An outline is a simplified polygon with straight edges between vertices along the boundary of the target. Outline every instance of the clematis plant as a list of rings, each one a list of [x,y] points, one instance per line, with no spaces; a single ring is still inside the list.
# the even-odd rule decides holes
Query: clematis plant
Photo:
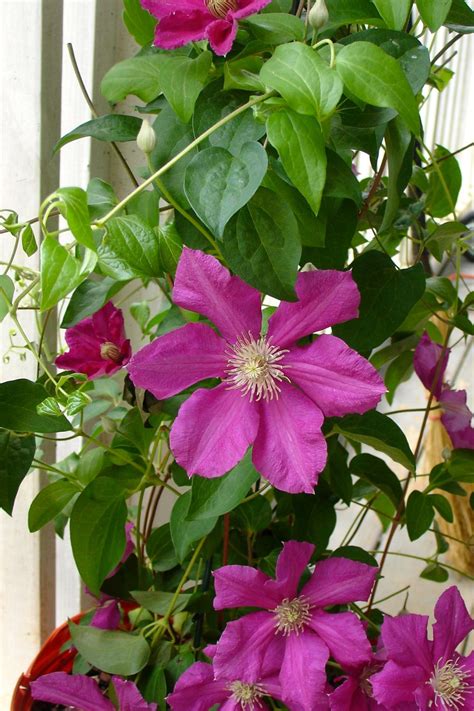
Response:
[[[29,507],[28,526],[32,533],[50,525],[70,548],[87,606],[51,635],[32,664],[26,658],[11,708],[64,706],[85,711],[473,711],[472,619],[453,584],[453,574],[472,577],[474,433],[469,392],[446,380],[447,360],[459,354],[460,380],[465,380],[472,332],[472,279],[464,255],[470,243],[459,181],[471,138],[443,147],[425,119],[434,95],[450,102],[451,44],[461,56],[474,24],[474,12],[464,1],[324,0],[123,0],[123,20],[133,39],[116,46],[136,48],[107,71],[99,86],[109,109],[58,138],[54,153],[40,151],[38,172],[54,175],[62,146],[86,136],[111,144],[128,185],[111,170],[110,183],[92,174],[88,185],[60,187],[41,199],[38,215],[1,209],[0,321],[6,322],[0,389],[0,509],[16,516],[15,499],[24,497],[23,478],[41,470],[41,486]],[[450,454],[430,451],[429,421],[439,415],[451,439]],[[35,572],[25,566],[7,580],[19,601]],[[431,393],[417,428],[413,426],[411,395],[424,387]],[[426,638],[431,586],[440,586],[433,640]],[[120,34],[108,13],[97,14],[96,37]],[[434,313],[444,323],[444,346],[431,340]],[[88,88],[77,60],[73,64],[81,90]],[[18,52],[18,72],[4,86],[17,86],[23,59]],[[401,530],[406,528],[410,541],[421,539],[415,556]],[[71,574],[60,567],[65,555],[56,559],[56,577]],[[438,115],[450,115],[451,106],[434,104]],[[18,629],[31,618],[14,612]],[[389,564],[396,550],[397,580]],[[136,150],[121,150],[127,140]]]

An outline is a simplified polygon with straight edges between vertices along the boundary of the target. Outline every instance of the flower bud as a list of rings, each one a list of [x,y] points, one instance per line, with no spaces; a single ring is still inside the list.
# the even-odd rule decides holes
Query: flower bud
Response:
[[[154,150],[156,143],[156,135],[153,129],[147,119],[144,119],[136,140],[138,146],[141,151],[146,154],[150,154]]]
[[[309,23],[315,30],[320,30],[328,21],[329,17],[329,13],[326,5],[325,0],[316,0],[316,1],[311,9],[308,17]]]

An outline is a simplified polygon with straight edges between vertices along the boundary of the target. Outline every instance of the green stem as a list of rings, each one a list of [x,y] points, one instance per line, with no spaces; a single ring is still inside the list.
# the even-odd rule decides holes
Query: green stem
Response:
[[[326,38],[321,40],[317,42],[311,48],[315,50],[321,46],[326,45],[325,44],[329,46],[331,55],[330,64],[330,69],[334,68],[336,59],[334,43],[330,39]]]
[[[387,555],[389,555],[407,558],[424,562],[426,564],[432,562],[429,558],[425,558],[411,554],[404,553],[392,551],[387,551]],[[460,569],[454,567],[447,564],[443,561],[442,564],[443,567],[456,573],[471,580],[474,580],[474,576],[472,576],[465,572]],[[385,551],[379,550],[373,550],[370,551],[372,555],[381,554]]]
[[[276,92],[270,91],[249,101],[224,117],[204,132],[181,151],[163,166],[154,173],[133,191],[116,205],[115,207],[99,220],[94,222],[94,226],[101,228],[105,225],[107,221],[123,209],[128,202],[142,192],[147,187],[153,184],[154,181],[166,172],[201,143],[209,136],[221,127],[251,107],[266,100]]]

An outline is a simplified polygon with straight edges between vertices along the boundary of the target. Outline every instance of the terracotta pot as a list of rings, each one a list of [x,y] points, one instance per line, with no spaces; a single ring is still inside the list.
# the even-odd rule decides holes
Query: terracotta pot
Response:
[[[69,674],[72,670],[74,661],[77,651],[73,648],[60,652],[63,645],[70,640],[69,623],[65,622],[52,633],[41,648],[37,656],[26,673],[22,674],[18,681],[13,694],[10,711],[31,711],[34,702],[30,692],[30,683],[45,674],[61,671]],[[125,629],[129,628],[128,613],[139,606],[135,603],[121,602],[121,607],[125,615]],[[84,616],[84,612],[69,619],[74,623],[78,623]]]

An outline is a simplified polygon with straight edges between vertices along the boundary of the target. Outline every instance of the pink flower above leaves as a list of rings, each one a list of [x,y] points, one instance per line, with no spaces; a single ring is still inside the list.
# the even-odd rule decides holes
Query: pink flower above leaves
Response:
[[[277,562],[275,580],[256,569],[245,566],[226,566],[214,571],[216,595],[214,606],[217,610],[235,607],[258,607],[264,610],[246,615],[228,624],[217,646],[213,664],[217,678],[242,676],[257,679],[268,655],[280,658],[279,678],[283,691],[283,701],[305,711],[326,707],[316,705],[316,698],[322,703],[328,702],[325,695],[326,681],[325,667],[330,654],[346,668],[357,668],[371,657],[371,647],[361,623],[353,612],[328,613],[323,608],[368,599],[378,568],[343,558],[332,558],[317,563],[309,581],[299,591],[299,584],[315,547],[308,543],[290,541],[285,544]]]
[[[425,332],[416,348],[414,358],[414,369],[426,389],[433,392],[442,409],[441,421],[449,435],[454,448],[463,448],[474,449],[474,428],[470,425],[473,415],[467,406],[467,394],[465,390],[454,390],[448,385],[443,383],[443,379],[447,366],[450,352],[447,348],[443,353],[443,348],[431,340],[430,336]]]
[[[363,358],[338,338],[326,334],[304,347],[297,346],[296,341],[315,332],[357,316],[360,297],[351,273],[330,270],[300,273],[295,288],[298,298],[294,303],[282,302],[270,319],[267,334],[261,335],[262,312],[259,292],[228,272],[214,257],[185,247],[177,269],[173,298],[177,305],[204,315],[216,325],[221,335],[204,323],[189,324],[157,339],[134,355],[128,367],[134,385],[150,390],[159,399],[166,399],[206,378],[218,378],[222,381],[215,389],[198,389],[182,406],[171,431],[171,447],[178,463],[191,475],[215,477],[225,474],[242,459],[249,446],[253,444],[253,462],[257,470],[279,489],[293,493],[311,493],[326,462],[326,444],[321,428],[325,416],[340,416],[350,413],[362,413],[376,406],[385,388],[376,370]]]
[[[155,34],[155,45],[164,49],[173,49],[195,41],[207,39],[215,53],[219,55],[226,55],[231,49],[237,33],[238,25],[238,20],[256,13],[268,4],[271,0],[183,0],[178,4],[170,0],[140,0],[143,7],[159,20]]]
[[[371,680],[375,698],[389,709],[408,711],[435,709],[443,711],[474,711],[474,651],[466,658],[457,653],[456,648],[474,628],[474,624],[457,589],[454,585],[441,595],[435,607],[436,622],[433,627],[433,642],[427,639],[428,616],[410,614],[392,618],[386,618],[382,627],[382,640],[388,661],[382,671],[372,676]]]
[[[92,316],[85,319],[74,326],[66,330],[66,341],[69,347],[69,351],[57,357],[55,363],[60,368],[86,374],[90,379],[113,374],[129,361],[131,354],[130,341],[126,339],[122,311],[109,302]]]

